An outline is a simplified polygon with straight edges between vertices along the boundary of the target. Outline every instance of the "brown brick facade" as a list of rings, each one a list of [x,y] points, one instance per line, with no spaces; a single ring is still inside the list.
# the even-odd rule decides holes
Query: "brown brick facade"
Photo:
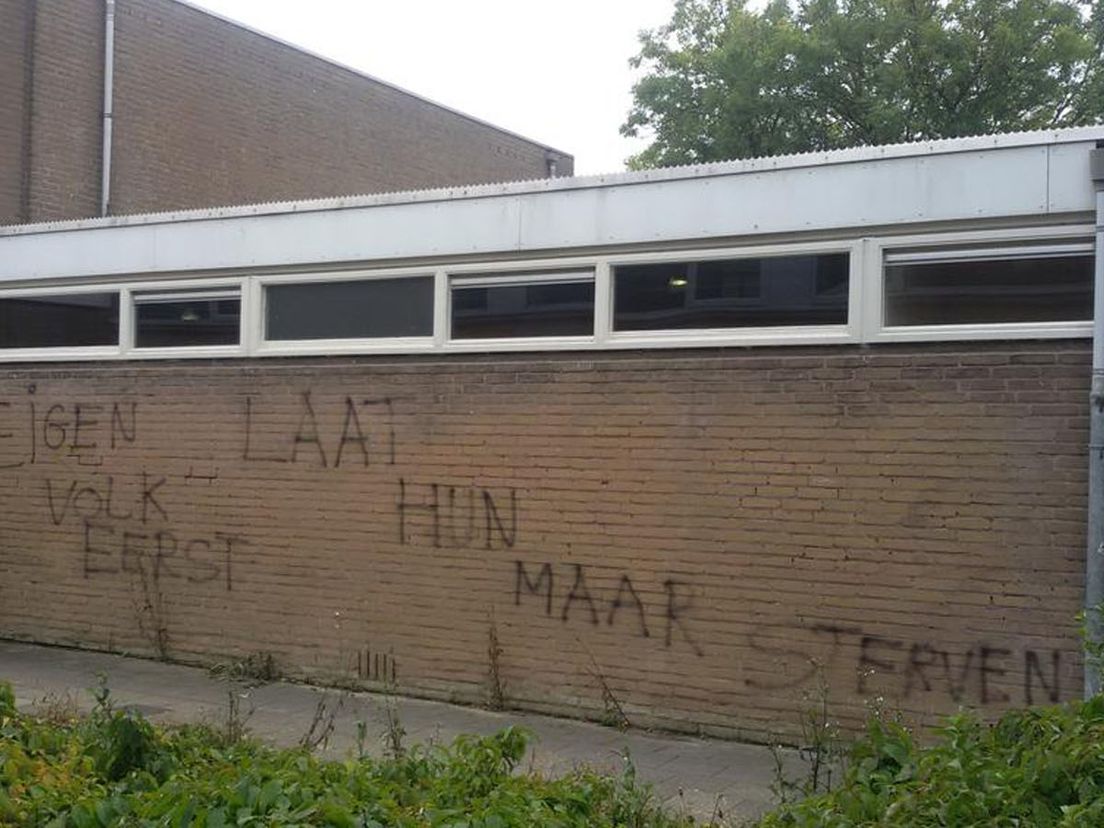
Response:
[[[29,3],[0,0],[0,10],[5,15],[4,25],[0,26],[0,224],[7,217],[20,217],[21,196],[25,154],[24,133],[27,126],[25,100],[27,75],[33,67],[24,60],[25,45],[30,35]]]
[[[449,110],[171,0],[117,0],[115,116],[111,212],[117,214],[546,177],[547,148]],[[0,43],[0,224],[24,220],[42,221],[98,215],[100,194],[101,120],[103,86],[104,4],[101,0],[0,0],[4,22]],[[29,191],[19,198],[26,147],[22,135],[25,69],[32,64]],[[25,22],[33,14],[34,64],[24,58]],[[555,152],[559,174],[571,174],[572,157]]]
[[[0,386],[0,569],[0,635],[205,661],[268,650],[287,674],[369,685],[393,677],[403,692],[478,702],[487,699],[490,627],[501,642],[500,675],[510,704],[597,717],[605,681],[633,721],[762,738],[793,731],[820,661],[836,713],[853,727],[872,698],[922,718],[966,704],[987,708],[1078,696],[1081,679],[1074,619],[1082,594],[1088,344],[1014,343],[462,358],[343,358],[5,368]]]

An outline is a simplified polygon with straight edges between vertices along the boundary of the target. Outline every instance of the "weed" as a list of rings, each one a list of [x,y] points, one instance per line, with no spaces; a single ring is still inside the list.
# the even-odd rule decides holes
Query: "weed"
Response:
[[[489,619],[488,634],[488,707],[492,710],[502,710],[505,706],[505,687],[501,675],[501,658],[503,650],[500,644],[493,608],[492,608]]]
[[[1086,701],[1006,712],[994,725],[987,725],[968,712],[946,718],[933,745],[918,747],[911,733],[899,724],[870,718],[865,736],[854,745],[843,781],[831,791],[782,808],[762,821],[764,826],[774,826],[941,825],[988,825],[1083,826],[1104,824],[1104,755],[1098,748],[1104,740],[1104,695]]]
[[[247,655],[241,659],[217,663],[210,668],[209,673],[213,677],[238,683],[248,687],[257,687],[277,680],[281,677],[274,658],[271,652],[263,651]]]
[[[110,714],[114,707],[106,672],[98,671],[95,675],[97,682],[95,687],[88,689],[94,700],[93,715],[102,714]]]
[[[591,663],[590,673],[599,685],[603,707],[603,711],[599,720],[601,724],[623,730],[628,729],[631,724],[620,702],[613,691],[593,654],[581,639],[579,642],[586,651]]]
[[[1082,610],[1075,616],[1078,623],[1078,633],[1085,655],[1084,669],[1091,672],[1095,675],[1100,686],[1104,686],[1104,604],[1098,604],[1091,608]]]
[[[255,707],[252,701],[252,691],[234,683],[226,688],[227,696],[227,704],[220,732],[222,740],[225,745],[236,745],[248,736],[248,722],[255,711]]]
[[[139,630],[150,644],[159,659],[167,660],[169,653],[169,633],[168,612],[160,581],[160,558],[155,559],[153,565],[148,568],[142,558],[138,558],[136,567],[137,577],[135,584],[139,592],[140,604],[135,604],[135,616]]]
[[[57,725],[63,725],[70,724],[78,718],[80,713],[79,705],[75,697],[70,692],[63,694],[48,693],[34,701],[32,709],[35,716],[42,721]]]
[[[17,714],[16,701],[13,689],[11,685],[5,682],[0,684],[0,718],[9,718],[13,717]]]
[[[254,689],[279,678],[279,674],[274,657],[269,652],[261,651],[236,660],[217,663],[209,669],[209,674],[226,684],[226,705],[223,719],[213,727],[225,745],[237,744],[248,737],[248,723],[255,711],[252,695]]]
[[[382,702],[381,706],[384,719],[384,730],[382,736],[385,754],[394,760],[401,760],[406,754],[404,740],[406,733],[400,719],[395,693],[396,687],[392,682],[385,682],[382,695]]]
[[[363,761],[368,755],[366,746],[367,742],[368,725],[366,721],[359,719],[355,722],[356,728],[355,742],[356,746],[356,754],[358,761]]]
[[[614,784],[612,808],[613,824],[628,826],[642,826],[654,824],[661,813],[654,801],[654,793],[650,787],[638,784],[635,764],[627,748],[620,753],[622,761],[622,772]]]
[[[97,774],[106,781],[118,781],[136,772],[144,772],[164,781],[172,768],[172,760],[164,750],[159,735],[153,726],[141,716],[115,707],[106,674],[98,673],[96,686],[90,690],[94,700],[93,710],[80,726],[87,753]]]
[[[92,720],[75,727],[56,727],[13,711],[11,690],[0,683],[0,755],[4,756],[0,789],[0,824],[37,826],[240,825],[288,826],[469,825],[475,826],[554,825],[569,828],[617,825],[632,828],[689,828],[692,820],[668,815],[654,805],[649,789],[638,785],[631,763],[617,779],[579,769],[557,780],[517,771],[529,743],[525,732],[512,727],[490,737],[463,736],[448,745],[413,748],[399,759],[328,762],[299,750],[277,751],[249,741],[227,747],[219,734],[200,727],[160,729],[112,708],[109,694],[101,708],[111,711],[106,720]],[[112,733],[102,724],[116,716],[131,722]],[[109,743],[115,764],[99,762],[103,747]],[[164,773],[171,759],[175,772]]]
[[[774,766],[774,779],[770,787],[777,800],[783,804],[832,790],[832,774],[843,765],[847,752],[838,724],[830,715],[829,690],[822,663],[814,659],[812,663],[814,668],[815,687],[803,693],[804,706],[800,718],[801,739],[797,754],[807,767],[803,778],[794,780],[787,775],[781,745],[773,743],[769,747]]]
[[[802,724],[802,747],[801,754],[808,764],[808,775],[806,787],[808,793],[814,794],[831,789],[833,773],[846,753],[841,740],[838,722],[832,719],[829,712],[829,690],[822,663],[816,662],[816,684],[814,690],[805,696],[807,705]]]
[[[724,810],[724,794],[718,794],[715,799],[713,810],[709,819],[705,824],[711,826],[718,826],[723,824],[725,819]]]
[[[788,776],[783,755],[784,746],[779,743],[772,741],[768,746],[773,765],[773,776],[769,788],[778,804],[785,805],[800,798],[800,785]]]
[[[311,751],[326,747],[335,727],[336,718],[345,703],[347,694],[342,693],[336,697],[336,703],[329,694],[323,694],[319,699],[307,730],[301,738],[299,744],[301,748]]]

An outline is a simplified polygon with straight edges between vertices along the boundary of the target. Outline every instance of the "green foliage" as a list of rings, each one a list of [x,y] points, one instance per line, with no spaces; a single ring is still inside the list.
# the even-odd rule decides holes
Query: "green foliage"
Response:
[[[627,135],[652,135],[653,143],[629,163],[637,168],[953,136],[1095,123],[1104,118],[1104,3],[1081,0],[794,0],[773,0],[760,12],[746,9],[746,0],[676,0],[674,16],[666,26],[641,34],[641,50],[633,64],[646,70],[634,89],[634,105],[621,131]]]
[[[512,727],[488,738],[460,737],[450,746],[413,747],[398,758],[377,761],[361,757],[343,762],[323,761],[304,749],[276,751],[247,740],[228,744],[217,731],[194,726],[162,731],[135,715],[115,710],[105,689],[94,714],[75,723],[52,723],[2,707],[8,695],[0,684],[0,825],[96,828],[107,826],[304,826],[319,825],[364,828],[383,826],[449,826],[453,828],[504,828],[508,826],[632,826],[638,828],[664,828],[689,825],[689,821],[668,816],[654,805],[649,789],[637,785],[629,765],[620,779],[579,771],[553,781],[517,770],[529,742],[527,733]]]
[[[847,752],[838,724],[830,715],[829,690],[822,664],[814,659],[815,685],[803,694],[804,704],[800,719],[801,736],[797,753],[805,767],[804,775],[794,780],[786,775],[780,745],[771,744],[770,749],[775,766],[771,791],[780,803],[792,802],[831,790],[833,786],[833,774],[844,765]]]
[[[11,717],[16,715],[16,703],[13,689],[10,683],[2,682],[0,685],[0,722],[5,718]]]
[[[843,783],[832,792],[784,806],[761,821],[761,828],[796,826],[962,826],[968,825],[1049,826],[1096,826],[1104,824],[1104,696],[1084,702],[1009,712],[991,727],[964,713],[949,718],[931,747],[918,747],[909,731],[900,725],[872,717],[865,737],[854,745]]]

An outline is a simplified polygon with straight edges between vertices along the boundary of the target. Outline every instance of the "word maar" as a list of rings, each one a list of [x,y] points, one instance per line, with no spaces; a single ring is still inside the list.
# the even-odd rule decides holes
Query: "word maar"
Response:
[[[638,632],[642,637],[651,638],[652,632],[648,624],[648,616],[658,616],[664,629],[664,645],[671,648],[676,628],[697,655],[704,653],[691,636],[685,624],[686,615],[692,604],[692,597],[686,584],[669,579],[663,582],[663,601],[659,607],[647,608],[629,574],[622,574],[613,595],[591,590],[586,580],[586,567],[580,564],[572,565],[571,585],[564,593],[561,588],[562,604],[556,594],[552,563],[542,563],[535,580],[520,559],[515,564],[515,605],[521,605],[523,594],[543,597],[545,615],[552,617],[554,601],[559,607],[558,617],[566,624],[573,613],[580,613],[596,627],[604,621],[607,626],[614,626],[623,611],[630,617],[635,617]]]

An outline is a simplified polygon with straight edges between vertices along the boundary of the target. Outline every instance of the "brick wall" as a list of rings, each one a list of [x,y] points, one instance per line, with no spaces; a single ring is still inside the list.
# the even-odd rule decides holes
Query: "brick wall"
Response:
[[[204,661],[268,650],[287,674],[372,684],[393,675],[403,692],[478,702],[487,697],[491,624],[501,644],[500,675],[510,702],[527,708],[601,716],[603,680],[636,722],[754,737],[793,732],[820,660],[836,714],[854,726],[873,697],[923,719],[965,703],[988,709],[1079,695],[1080,669],[1074,620],[1082,592],[1088,344],[1020,343],[469,358],[362,358],[10,367],[0,373],[0,570],[0,635]]]
[[[38,0],[34,36],[35,63],[32,108],[30,199],[30,220],[35,221],[99,215],[100,188],[103,36],[103,3],[99,0]]]
[[[7,216],[15,217],[20,215],[24,148],[25,106],[25,77],[27,68],[23,60],[27,33],[29,3],[25,0],[0,0],[0,14],[4,22],[0,27],[0,126],[0,222]]]
[[[118,0],[116,31],[115,134],[111,212],[117,214],[546,177],[545,147],[465,117],[172,0]],[[34,101],[32,220],[48,220],[94,216],[99,207],[104,3],[100,0],[38,0]],[[17,173],[7,160],[15,150],[7,128],[18,121],[15,83],[22,78],[21,58],[6,41],[22,36],[22,26],[6,26],[2,34],[4,79],[0,81],[0,145],[4,175]],[[9,185],[0,176],[0,224],[18,219],[5,194]],[[0,10],[21,14],[26,0],[0,0]],[[560,155],[559,174],[571,174],[572,157]]]

